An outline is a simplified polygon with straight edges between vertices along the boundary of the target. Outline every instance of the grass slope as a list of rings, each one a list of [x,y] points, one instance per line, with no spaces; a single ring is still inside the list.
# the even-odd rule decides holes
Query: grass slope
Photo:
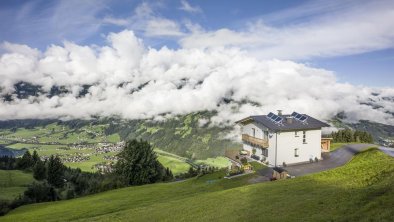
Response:
[[[18,208],[2,219],[4,221],[128,221],[205,221],[209,220],[222,221],[368,221],[393,221],[394,215],[392,208],[394,201],[394,159],[376,150],[370,150],[357,155],[349,164],[336,169],[294,179],[244,186],[252,175],[230,180],[218,179],[220,175],[216,174],[183,182],[151,185],[127,188],[62,202],[37,204]]]
[[[27,185],[34,181],[32,174],[26,173],[22,171],[16,170],[0,170],[0,199],[7,200],[11,200],[18,196],[18,195],[23,193],[26,189]]]
[[[161,164],[165,167],[167,167],[171,170],[174,175],[177,175],[181,173],[187,172],[190,167],[190,165],[186,163],[185,162],[173,157],[161,155],[158,155],[158,159]]]

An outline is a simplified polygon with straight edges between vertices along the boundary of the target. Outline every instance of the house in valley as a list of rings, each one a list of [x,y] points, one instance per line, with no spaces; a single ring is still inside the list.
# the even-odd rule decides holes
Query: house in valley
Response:
[[[277,114],[271,113],[264,115],[251,116],[235,122],[241,126],[242,136],[243,148],[252,158],[260,160],[267,163],[272,166],[281,166],[313,161],[321,159],[322,145],[322,128],[330,126],[329,125],[310,116],[305,114],[301,114],[294,112],[288,115],[283,115],[279,109]]]

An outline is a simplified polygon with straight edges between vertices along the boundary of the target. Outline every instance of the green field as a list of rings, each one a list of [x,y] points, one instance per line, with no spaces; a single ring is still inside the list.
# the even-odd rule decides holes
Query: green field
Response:
[[[197,164],[203,164],[212,166],[220,168],[225,168],[231,165],[231,163],[228,158],[218,156],[220,157],[212,158],[208,158],[204,160],[198,160],[194,162]]]
[[[0,199],[11,200],[18,196],[18,195],[23,193],[26,189],[28,184],[29,184],[34,181],[33,177],[31,173],[26,173],[22,171],[16,170],[0,170]]]
[[[125,188],[80,198],[52,203],[46,203],[24,206],[13,211],[4,217],[2,221],[147,221],[206,221],[210,220],[219,221],[394,221],[394,213],[392,207],[394,203],[394,159],[377,150],[373,149],[359,154],[350,162],[344,166],[331,170],[294,179],[248,185],[248,180],[257,175],[249,175],[232,179],[223,179],[224,173],[219,172],[214,174],[188,180],[183,182],[165,183]]]
[[[172,170],[173,175],[177,175],[181,173],[187,172],[190,167],[190,165],[185,162],[173,157],[161,155],[158,155],[158,159],[161,164],[165,167],[167,167]]]

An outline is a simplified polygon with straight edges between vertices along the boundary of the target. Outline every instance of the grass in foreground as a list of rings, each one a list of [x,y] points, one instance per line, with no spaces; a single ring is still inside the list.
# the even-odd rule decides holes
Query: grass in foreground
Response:
[[[218,178],[224,175],[214,174],[199,178],[176,183],[158,184],[127,188],[76,199],[54,203],[47,203],[25,206],[17,209],[1,219],[5,221],[121,221],[205,221],[209,220],[222,221],[364,221],[393,221],[394,215],[392,208],[394,201],[394,159],[377,150],[369,150],[358,155],[348,164],[336,169],[293,179],[244,186],[252,175],[229,180]]]
[[[12,200],[20,194],[22,194],[26,189],[28,184],[29,184],[34,181],[33,177],[31,173],[26,173],[22,171],[16,170],[0,170],[0,199],[7,200]]]

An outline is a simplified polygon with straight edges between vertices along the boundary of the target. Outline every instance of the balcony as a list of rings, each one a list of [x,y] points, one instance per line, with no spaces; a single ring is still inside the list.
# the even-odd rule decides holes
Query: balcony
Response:
[[[266,140],[254,137],[247,134],[242,134],[242,141],[243,141],[253,146],[256,146],[262,148],[267,148],[269,147],[268,140]]]

